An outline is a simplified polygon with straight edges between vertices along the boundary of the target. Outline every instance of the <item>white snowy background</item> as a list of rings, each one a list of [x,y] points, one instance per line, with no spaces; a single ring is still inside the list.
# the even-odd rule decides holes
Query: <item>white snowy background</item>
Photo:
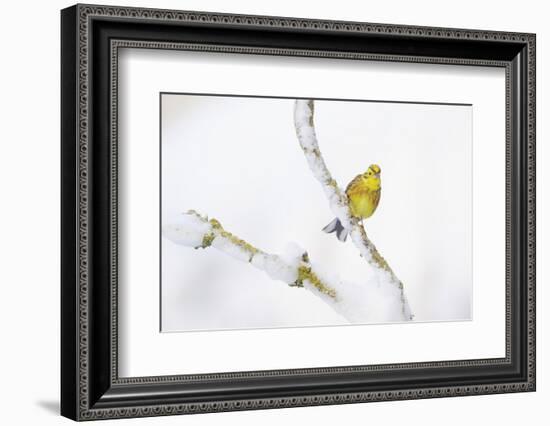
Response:
[[[382,167],[382,198],[376,214],[365,222],[367,233],[402,281],[416,321],[471,320],[472,268],[471,256],[472,216],[472,139],[472,110],[471,106],[410,104],[372,102],[316,101],[315,124],[323,157],[334,177],[343,188],[356,175],[375,162]],[[333,217],[321,188],[312,175],[297,141],[293,121],[293,99],[280,99],[162,94],[162,130],[161,207],[163,224],[173,222],[180,213],[192,209],[218,219],[227,230],[268,252],[281,253],[289,241],[306,248],[314,264],[330,276],[338,275],[345,281],[360,281],[368,272],[368,267],[351,242],[343,244],[321,230]],[[336,325],[348,323],[324,303],[309,292],[272,280],[262,272],[213,249],[193,250],[162,238],[161,331]]]

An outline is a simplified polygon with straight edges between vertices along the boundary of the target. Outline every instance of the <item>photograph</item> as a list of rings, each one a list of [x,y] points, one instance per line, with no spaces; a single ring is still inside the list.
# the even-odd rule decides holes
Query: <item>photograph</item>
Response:
[[[233,94],[171,93],[160,93],[160,290],[160,332],[172,332],[326,326],[472,320],[472,188],[473,182],[472,105],[371,100],[321,99],[240,96]]]

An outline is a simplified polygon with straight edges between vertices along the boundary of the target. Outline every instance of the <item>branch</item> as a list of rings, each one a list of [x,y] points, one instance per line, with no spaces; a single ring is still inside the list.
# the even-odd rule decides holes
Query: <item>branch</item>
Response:
[[[223,228],[218,220],[206,218],[193,210],[181,215],[176,223],[169,224],[163,227],[163,235],[177,244],[198,249],[214,248],[236,259],[249,264],[266,273],[271,279],[283,282],[292,287],[303,288],[313,293],[351,323],[358,323],[403,321],[400,311],[400,292],[396,287],[380,289],[380,276],[374,274],[363,282],[359,283],[345,282],[334,276],[328,276],[312,263],[306,251],[294,244],[289,245],[285,253],[280,255],[267,253],[236,236]]]
[[[268,274],[272,279],[282,281],[293,287],[303,287],[306,282],[322,294],[336,300],[336,290],[322,280],[312,267],[307,252],[295,245],[288,246],[287,252],[283,255],[268,254],[224,229],[219,221],[213,218],[209,219],[192,210],[180,216],[179,223],[170,224],[163,228],[163,234],[175,243],[197,249],[212,247],[238,260],[246,262]]]
[[[320,183],[328,199],[331,210],[341,222],[344,227],[350,231],[350,235],[361,256],[366,260],[371,267],[383,275],[381,282],[399,289],[402,320],[411,320],[412,316],[402,283],[368,237],[364,229],[357,218],[353,217],[349,208],[347,197],[333,178],[325,163],[320,151],[314,125],[314,100],[296,100],[295,104],[294,117],[296,131],[299,142],[314,176]]]

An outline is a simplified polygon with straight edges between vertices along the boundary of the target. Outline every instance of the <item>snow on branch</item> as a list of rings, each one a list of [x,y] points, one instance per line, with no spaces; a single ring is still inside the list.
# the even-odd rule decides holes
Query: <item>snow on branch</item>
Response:
[[[179,216],[177,221],[163,227],[163,235],[177,244],[198,249],[216,249],[225,254],[265,272],[271,279],[283,282],[292,287],[299,287],[310,291],[348,321],[354,323],[403,321],[400,311],[400,290],[395,287],[381,289],[380,285],[384,277],[376,272],[363,282],[357,283],[343,281],[336,276],[328,276],[312,263],[307,252],[295,244],[289,244],[284,254],[269,254],[224,229],[219,221],[213,218],[209,219],[192,210]]]
[[[255,247],[224,229],[217,219],[209,219],[192,210],[180,216],[179,222],[170,224],[163,228],[163,234],[175,243],[195,248],[195,249],[212,247],[238,260],[249,263],[253,266],[263,271],[274,280],[282,281],[291,286],[304,287],[304,283],[308,283],[322,294],[334,299],[336,298],[336,291],[329,285],[321,280],[313,269],[306,251],[294,244],[288,246],[285,254],[281,255],[269,254]]]
[[[341,222],[344,227],[349,230],[353,242],[360,254],[380,276],[380,281],[385,286],[391,286],[399,289],[399,296],[401,320],[407,321],[413,319],[402,283],[368,237],[358,218],[353,217],[349,208],[347,197],[333,178],[322,156],[316,135],[314,124],[314,100],[295,100],[294,121],[298,140],[307,160],[309,166],[314,176],[320,183],[328,200],[331,210]]]

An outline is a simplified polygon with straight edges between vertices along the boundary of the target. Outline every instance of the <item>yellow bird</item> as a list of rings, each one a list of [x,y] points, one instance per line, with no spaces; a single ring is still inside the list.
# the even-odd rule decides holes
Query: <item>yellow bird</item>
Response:
[[[365,173],[357,175],[348,185],[345,191],[348,201],[352,216],[362,220],[373,215],[379,203],[381,194],[381,177],[380,179],[381,169],[377,164],[371,164]],[[329,233],[335,232],[338,239],[344,243],[350,230],[344,228],[339,219],[336,218],[322,229],[324,232]]]

